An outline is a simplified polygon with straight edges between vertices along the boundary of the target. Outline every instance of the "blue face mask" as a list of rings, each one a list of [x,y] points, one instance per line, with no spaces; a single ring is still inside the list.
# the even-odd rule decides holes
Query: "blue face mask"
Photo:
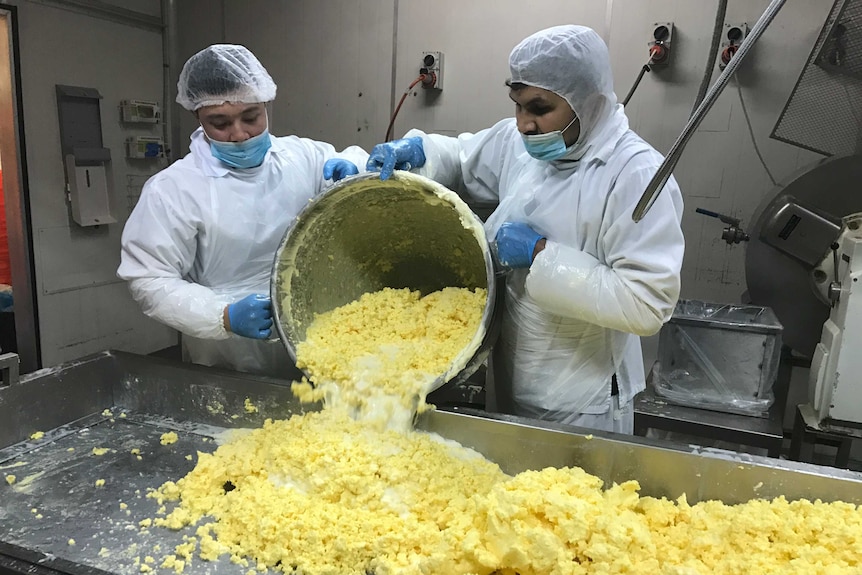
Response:
[[[269,133],[266,128],[262,133],[242,142],[221,142],[210,139],[211,152],[213,156],[231,167],[243,169],[256,167],[262,164],[266,154],[271,146],[271,142]]]
[[[559,159],[565,155],[567,151],[567,147],[563,135],[563,133],[578,119],[576,115],[569,124],[562,130],[557,130],[541,134],[529,135],[522,135],[523,142],[529,155],[538,160],[551,161]]]

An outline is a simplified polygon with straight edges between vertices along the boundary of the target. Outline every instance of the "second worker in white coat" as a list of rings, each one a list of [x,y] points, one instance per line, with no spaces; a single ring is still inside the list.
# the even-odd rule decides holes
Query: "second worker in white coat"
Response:
[[[507,277],[501,335],[492,354],[488,408],[518,415],[622,433],[633,433],[633,398],[646,384],[639,336],[653,335],[670,318],[679,294],[684,241],[680,225],[683,205],[679,188],[672,177],[643,221],[632,221],[633,209],[664,158],[629,128],[627,118],[615,95],[607,46],[592,29],[571,25],[545,29],[521,41],[510,53],[509,97],[515,102],[515,116],[479,132],[450,137],[411,130],[403,139],[375,146],[366,167],[387,179],[394,169],[406,168],[431,178],[473,199],[500,203],[485,225],[488,238],[496,238],[499,262],[513,270]]]

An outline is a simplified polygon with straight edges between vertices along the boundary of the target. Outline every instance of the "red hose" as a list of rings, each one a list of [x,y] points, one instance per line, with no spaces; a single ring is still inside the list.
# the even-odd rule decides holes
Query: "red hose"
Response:
[[[405,99],[412,89],[420,82],[426,79],[426,74],[421,74],[412,82],[402,96],[397,106],[394,111],[387,129],[384,141],[387,142],[391,141],[392,132],[397,115]]]

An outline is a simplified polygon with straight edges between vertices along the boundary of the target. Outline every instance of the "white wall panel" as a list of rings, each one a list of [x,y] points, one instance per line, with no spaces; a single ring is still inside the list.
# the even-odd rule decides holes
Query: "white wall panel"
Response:
[[[359,2],[352,0],[329,0],[325,2],[272,2],[265,0],[254,0],[241,3],[226,4],[226,33],[229,41],[243,44],[256,53],[279,86],[271,123],[273,132],[278,135],[293,134],[329,142],[339,149],[355,144],[369,148],[382,137],[379,126],[388,120],[392,62],[394,0]],[[267,25],[260,27],[244,18],[245,14],[256,11],[266,14]]]
[[[38,229],[36,234],[42,273],[37,275],[41,295],[48,295],[122,281],[115,274],[120,262],[119,246],[121,230],[119,226],[112,225],[99,227],[102,229],[81,229],[65,226]],[[57,248],[64,245],[64,249]]]
[[[181,0],[176,3],[177,55],[177,63],[171,80],[175,88],[182,66],[189,57],[211,44],[224,42],[239,43],[236,39],[226,39],[224,32],[224,3],[211,0]],[[176,105],[176,116],[179,123],[179,141],[172,144],[179,150],[178,157],[184,156],[189,150],[189,136],[199,125],[193,114]],[[254,18],[259,27],[268,29],[271,18]],[[254,13],[239,16],[241,22],[248,22]],[[260,54],[261,59],[266,55]]]
[[[23,107],[36,280],[43,365],[48,366],[107,348],[146,353],[176,343],[176,333],[145,318],[129,295],[126,285],[116,280],[122,226],[129,213],[128,176],[144,177],[160,169],[160,164],[124,160],[124,139],[129,135],[150,133],[140,128],[119,123],[120,99],[162,100],[162,77],[161,34],[47,5],[19,1],[18,10]],[[90,87],[100,91],[103,143],[111,151],[114,177],[113,195],[118,223],[96,230],[83,230],[71,221],[65,194],[55,84]],[[122,7],[136,10],[146,3],[149,15],[158,15],[158,0],[116,3]],[[156,127],[152,135],[161,135]]]
[[[131,298],[125,283],[113,283],[84,290],[66,291],[42,299],[39,316],[47,319],[43,320],[42,339],[43,366],[51,366],[106,349],[115,349],[140,353],[162,349],[176,342],[175,332],[141,314],[137,305]]]

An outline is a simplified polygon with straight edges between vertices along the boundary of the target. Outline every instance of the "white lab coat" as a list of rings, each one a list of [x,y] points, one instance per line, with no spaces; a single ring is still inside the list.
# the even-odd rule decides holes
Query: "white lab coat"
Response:
[[[275,254],[288,226],[309,200],[328,186],[321,173],[326,160],[340,156],[364,167],[368,154],[358,147],[349,147],[340,154],[329,144],[293,136],[272,138],[272,145],[261,167],[243,170],[231,169],[213,157],[201,128],[192,133],[191,153],[148,180],[122,234],[122,257],[117,276],[128,281],[131,293],[146,315],[183,332],[184,357],[195,363],[278,377],[294,377],[298,374],[280,340],[254,340],[226,332],[222,321],[225,306],[253,293],[269,294],[271,271]]]
[[[405,137],[422,136],[427,162],[419,172],[477,200],[497,200],[500,204],[485,224],[487,238],[494,238],[502,222],[521,220],[547,238],[547,245],[528,270],[515,270],[506,281],[506,303],[500,338],[495,347],[492,364],[494,387],[490,392],[500,411],[558,422],[631,433],[632,398],[646,386],[639,336],[654,334],[669,319],[678,298],[684,241],[681,229],[682,197],[676,182],[671,178],[647,216],[637,225],[630,215],[663,157],[631,130],[621,106],[615,106],[590,136],[588,152],[578,161],[538,161],[527,154],[514,120],[508,118],[483,131],[454,138],[411,131]],[[611,400],[611,377],[618,375],[619,402]]]

